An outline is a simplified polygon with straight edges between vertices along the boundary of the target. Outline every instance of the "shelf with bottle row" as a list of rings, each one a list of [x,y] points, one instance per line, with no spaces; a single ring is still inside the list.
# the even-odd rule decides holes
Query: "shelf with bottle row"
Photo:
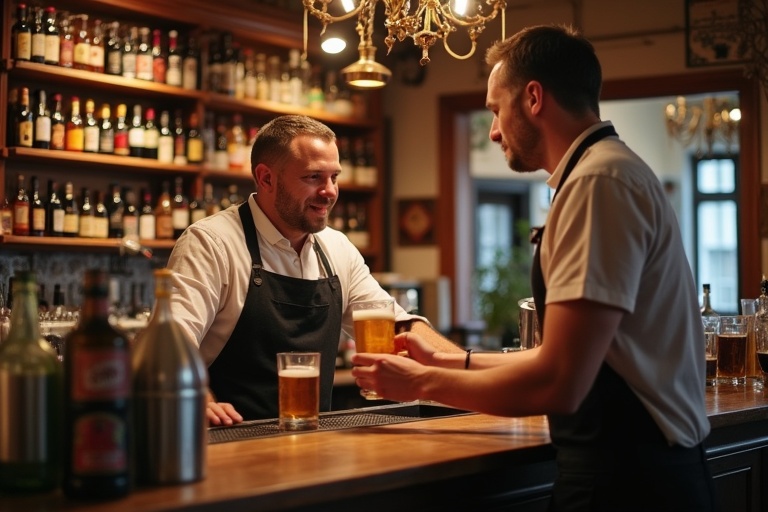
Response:
[[[101,251],[111,253],[119,253],[123,244],[122,239],[115,238],[97,239],[78,237],[21,236],[9,235],[0,235],[0,245],[6,249],[33,250],[43,250],[54,251],[63,249],[72,250],[81,250],[85,252],[96,252]],[[176,241],[172,239],[163,239],[161,240],[140,240],[140,245],[155,251],[172,251]]]
[[[206,109],[225,112],[237,112],[248,115],[268,117],[287,114],[306,115],[331,125],[369,129],[374,129],[378,125],[369,118],[344,116],[322,110],[266,100],[230,97],[224,94],[198,90],[192,90],[150,81],[77,69],[59,67],[39,63],[5,60],[3,67],[14,80],[57,83],[55,84],[99,89],[106,88],[111,92],[121,92],[136,96],[152,98],[167,96],[175,100],[184,99],[201,102]]]

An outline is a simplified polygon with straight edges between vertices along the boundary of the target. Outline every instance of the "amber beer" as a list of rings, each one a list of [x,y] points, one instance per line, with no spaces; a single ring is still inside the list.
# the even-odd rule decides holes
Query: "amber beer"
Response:
[[[747,352],[748,318],[744,316],[733,316],[731,317],[721,317],[717,341],[717,375],[720,382],[735,384],[745,384],[747,374]]]
[[[282,431],[313,430],[318,428],[319,416],[319,399],[320,353],[279,353],[278,359],[279,415],[279,426]]]
[[[395,348],[394,342],[395,328],[394,299],[388,300],[370,301],[353,304],[353,317],[356,351],[362,352],[395,354]],[[361,390],[361,395],[367,399],[373,400],[382,398],[372,390]]]

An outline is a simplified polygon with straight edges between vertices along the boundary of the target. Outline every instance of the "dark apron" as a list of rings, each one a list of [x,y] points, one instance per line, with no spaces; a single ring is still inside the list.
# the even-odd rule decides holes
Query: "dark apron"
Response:
[[[710,510],[712,506],[712,485],[701,445],[693,448],[669,447],[661,430],[628,384],[607,363],[603,362],[593,386],[576,412],[569,415],[549,415],[550,438],[558,451],[558,475],[553,492],[551,510]],[[540,261],[540,247],[544,226],[533,230],[531,241],[536,244],[531,273],[532,290],[542,338],[543,334],[547,292]],[[575,150],[568,162],[555,192],[552,202],[586,149],[603,138],[618,135],[612,126],[606,126],[590,134]]]
[[[314,248],[328,277],[315,280],[305,280],[277,274],[264,270],[258,244],[257,232],[247,200],[239,208],[246,241],[252,262],[252,267],[246,301],[233,333],[220,353],[209,368],[211,390],[218,401],[231,403],[245,420],[276,418],[278,414],[278,381],[276,365],[277,352],[308,351],[321,352],[320,393],[320,411],[328,411],[331,407],[331,396],[342,321],[342,298],[339,278],[332,271],[326,256],[316,241]]]

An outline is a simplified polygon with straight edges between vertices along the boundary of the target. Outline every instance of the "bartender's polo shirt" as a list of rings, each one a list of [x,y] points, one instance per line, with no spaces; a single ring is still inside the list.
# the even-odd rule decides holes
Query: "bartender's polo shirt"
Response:
[[[702,327],[695,285],[682,243],[677,218],[658,179],[647,165],[615,136],[596,142],[586,151],[559,192],[548,216],[541,249],[542,272],[547,286],[546,304],[585,299],[623,309],[625,313],[607,353],[606,362],[624,379],[646,407],[670,443],[691,447],[702,441],[710,431],[704,400],[705,368]],[[561,179],[565,164],[579,143],[591,132],[610,123],[604,122],[588,128],[573,144],[547,182],[554,189]]]
[[[221,351],[235,328],[246,300],[251,270],[251,260],[245,240],[237,206],[232,207],[200,220],[189,226],[176,242],[167,266],[175,272],[174,283],[177,289],[172,298],[173,315],[198,344],[205,363],[209,366]],[[318,242],[329,261],[332,269],[339,277],[342,290],[343,321],[342,328],[350,337],[353,332],[352,313],[347,307],[350,302],[391,297],[372,276],[359,251],[342,232],[327,228],[309,237],[299,256],[284,238],[261,210],[251,194],[248,200],[258,233],[259,248],[265,270],[292,277],[311,280],[327,277],[313,246]],[[396,320],[415,319],[396,304]],[[258,343],[258,333],[254,333],[254,340]]]

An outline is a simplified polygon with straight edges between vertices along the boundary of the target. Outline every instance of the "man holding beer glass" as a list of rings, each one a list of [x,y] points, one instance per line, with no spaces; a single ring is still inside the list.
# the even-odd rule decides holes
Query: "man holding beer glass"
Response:
[[[337,179],[341,171],[335,133],[326,126],[306,116],[280,116],[261,128],[252,149],[251,164],[257,191],[244,202],[194,223],[177,240],[167,266],[175,272],[174,316],[197,343],[209,370],[211,392],[206,415],[212,425],[230,425],[246,419],[278,418],[278,379],[275,356],[279,352],[319,352],[321,356],[320,381],[320,410],[330,410],[335,361],[341,332],[353,333],[352,311],[349,304],[365,300],[390,298],[374,279],[356,247],[340,232],[328,227],[328,217],[340,193]],[[393,312],[397,321],[420,320],[407,323],[413,331],[421,333],[443,350],[463,352],[432,329],[423,318],[410,316],[396,304]]]

